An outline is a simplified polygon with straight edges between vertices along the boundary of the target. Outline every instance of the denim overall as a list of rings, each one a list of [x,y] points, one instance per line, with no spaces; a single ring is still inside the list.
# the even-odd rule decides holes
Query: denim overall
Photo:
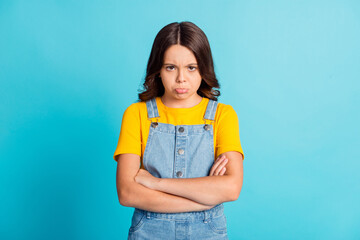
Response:
[[[150,129],[146,147],[144,153],[143,160],[144,168],[154,176],[160,178],[192,178],[208,176],[214,161],[213,125],[206,122],[214,122],[218,101],[209,100],[204,117],[205,124],[195,125],[176,125],[161,123],[158,122],[159,114],[155,98],[146,102],[149,120],[151,121]],[[135,208],[129,233],[128,239],[171,240],[205,239],[209,240],[216,239],[228,239],[227,234],[226,219],[222,202],[209,210],[193,212],[173,213],[163,213],[151,212]]]

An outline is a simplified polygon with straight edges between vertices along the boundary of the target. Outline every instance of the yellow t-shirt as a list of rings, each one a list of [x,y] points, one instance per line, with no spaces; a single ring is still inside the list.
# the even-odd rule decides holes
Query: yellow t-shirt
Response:
[[[123,116],[121,129],[117,147],[114,154],[114,160],[117,155],[125,153],[131,153],[139,155],[141,159],[141,165],[143,169],[142,159],[145,149],[149,133],[151,121],[148,119],[147,112],[146,102],[138,102],[130,105],[125,111]],[[244,156],[240,141],[239,133],[238,118],[236,113],[232,106],[221,103],[218,103],[217,110],[215,115],[214,130],[214,160],[221,154],[228,151],[238,151]],[[209,99],[204,97],[199,104],[190,108],[171,108],[164,105],[160,97],[156,97],[157,106],[160,117],[158,120],[159,123],[165,123],[175,125],[190,125],[205,124],[204,118],[203,119]],[[211,123],[208,119],[206,123]]]

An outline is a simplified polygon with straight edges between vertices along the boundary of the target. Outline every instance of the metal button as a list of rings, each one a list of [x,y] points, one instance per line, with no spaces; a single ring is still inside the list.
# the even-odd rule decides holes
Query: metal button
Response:
[[[155,128],[158,126],[158,123],[156,122],[152,122],[151,125],[154,129]]]
[[[180,171],[179,171],[176,173],[177,177],[182,177],[183,175],[184,174]]]
[[[206,131],[210,130],[210,126],[211,125],[205,124],[204,128]]]
[[[180,132],[184,132],[184,128],[182,127],[181,127],[177,130]]]
[[[178,152],[180,155],[184,154],[184,149],[179,149]]]

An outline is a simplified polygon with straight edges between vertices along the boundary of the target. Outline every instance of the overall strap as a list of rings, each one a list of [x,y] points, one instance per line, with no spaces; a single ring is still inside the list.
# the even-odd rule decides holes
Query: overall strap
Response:
[[[210,120],[214,121],[215,119],[215,115],[218,103],[219,102],[210,99],[209,100],[206,111],[204,117],[205,120]]]
[[[147,101],[146,102],[147,109],[148,115],[148,117],[149,119],[154,118],[158,118],[160,117],[158,111],[156,100],[154,97],[153,99],[151,99]]]

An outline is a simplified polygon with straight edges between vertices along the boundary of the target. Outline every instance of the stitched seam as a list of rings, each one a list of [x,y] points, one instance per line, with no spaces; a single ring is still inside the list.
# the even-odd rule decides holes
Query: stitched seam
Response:
[[[212,114],[215,102],[216,101],[211,102],[213,103],[211,107],[210,115],[210,119],[213,120]]]
[[[156,99],[154,99],[155,105],[155,111],[154,111],[156,115],[156,117],[159,117],[158,108],[157,109]]]
[[[154,113],[153,108],[152,99],[150,100],[151,110],[151,114],[150,118],[153,118],[154,116],[153,117]]]

